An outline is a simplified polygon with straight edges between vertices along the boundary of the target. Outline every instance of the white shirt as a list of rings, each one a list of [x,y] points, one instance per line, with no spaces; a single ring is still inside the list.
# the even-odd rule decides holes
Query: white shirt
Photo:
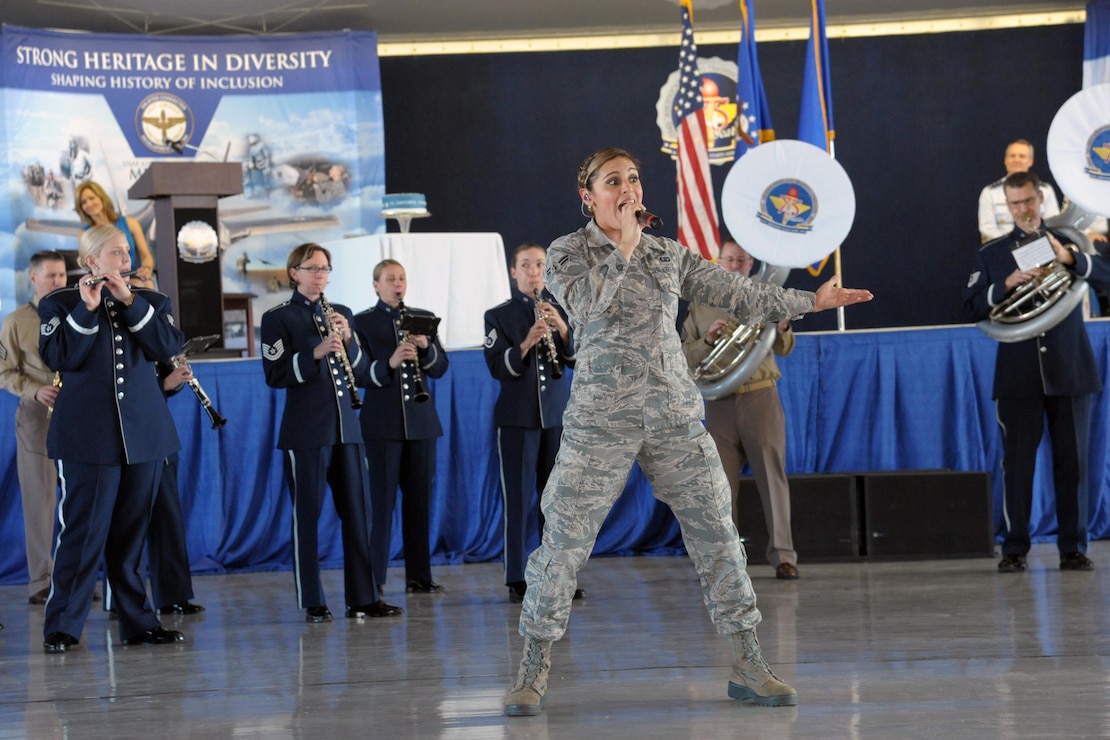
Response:
[[[983,188],[979,198],[978,223],[983,243],[1008,234],[1014,229],[1013,220],[1006,203],[1003,187],[1004,177]],[[1059,214],[1060,210],[1055,191],[1049,183],[1041,182],[1040,191],[1044,196],[1041,211],[1042,220]]]

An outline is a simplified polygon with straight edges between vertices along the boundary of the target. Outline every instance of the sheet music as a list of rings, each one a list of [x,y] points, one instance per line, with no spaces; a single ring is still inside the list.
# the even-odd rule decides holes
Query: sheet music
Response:
[[[1046,265],[1055,259],[1055,253],[1047,235],[1043,235],[1033,241],[1016,246],[1012,252],[1019,269],[1023,271],[1028,270]]]

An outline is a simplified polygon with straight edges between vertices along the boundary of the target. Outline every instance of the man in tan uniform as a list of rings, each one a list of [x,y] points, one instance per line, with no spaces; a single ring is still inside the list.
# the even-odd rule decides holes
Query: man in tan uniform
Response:
[[[768,536],[766,556],[780,580],[798,579],[797,555],[793,548],[789,486],[785,472],[786,444],[785,416],[775,383],[781,376],[773,355],[786,356],[794,349],[795,339],[789,320],[779,321],[772,349],[751,376],[730,396],[705,402],[706,426],[715,443],[730,484],[734,521],[737,517],[740,472],[746,461],[750,464],[763,507]],[[703,305],[692,304],[683,326],[683,352],[692,369],[707,357],[731,318],[726,312]],[[726,271],[749,276],[755,260],[733,240],[727,240],[721,246],[718,262]]]
[[[32,300],[5,317],[0,328],[0,386],[19,397],[20,401],[16,414],[17,471],[21,492],[25,528],[26,554],[29,577],[29,603],[36,605],[44,605],[49,594],[49,584],[52,567],[52,544],[58,480],[54,461],[47,456],[46,443],[49,415],[59,390],[54,385],[54,373],[42,363],[38,350],[40,323],[37,307],[40,299],[66,283],[66,269],[63,257],[55,251],[42,251],[31,256],[28,274],[35,294]]]

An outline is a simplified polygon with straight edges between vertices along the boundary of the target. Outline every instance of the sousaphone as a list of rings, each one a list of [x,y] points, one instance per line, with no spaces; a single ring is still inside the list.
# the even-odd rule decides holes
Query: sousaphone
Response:
[[[705,400],[716,400],[731,395],[753,375],[772,348],[777,335],[777,328],[774,323],[747,325],[730,320],[727,326],[723,329],[710,352],[692,371],[692,377]],[[789,273],[789,269],[763,262],[753,280],[761,280],[782,286]]]
[[[733,238],[750,254],[763,262],[755,279],[783,286],[791,268],[808,266],[826,257],[845,239],[854,218],[855,200],[852,184],[842,167],[822,149],[796,140],[777,140],[756,146],[737,161],[727,175],[722,194],[722,216]],[[777,332],[775,323],[751,326],[734,323],[721,334],[709,356],[692,371],[694,379],[705,400],[715,400],[732,394],[754,374],[772,348]]]
[[[1064,211],[1058,215],[1044,219],[1044,225],[1073,243],[1087,255],[1095,252],[1085,232],[1096,214],[1105,215],[1110,196],[1110,83],[1087,88],[1073,96],[1058,110],[1049,129],[1047,151],[1050,170],[1066,197]],[[1053,261],[1034,279],[1015,288],[992,311],[989,318],[976,324],[985,334],[1000,342],[1018,342],[1033,338],[1051,329],[1071,313],[1088,293],[1088,283]]]

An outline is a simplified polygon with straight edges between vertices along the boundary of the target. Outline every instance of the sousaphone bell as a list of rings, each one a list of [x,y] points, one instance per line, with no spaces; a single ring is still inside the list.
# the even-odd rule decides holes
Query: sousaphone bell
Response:
[[[840,164],[823,150],[808,143],[792,140],[777,140],[759,145],[737,160],[727,176],[722,193],[722,214],[732,236],[747,252],[762,262],[759,272],[752,278],[783,286],[791,268],[808,266],[825,258],[845,239],[854,218],[855,198],[850,180]],[[736,323],[726,327],[707,358],[692,371],[695,383],[706,400],[715,400],[732,394],[756,372],[772,348],[778,331],[774,323],[749,326]]]

